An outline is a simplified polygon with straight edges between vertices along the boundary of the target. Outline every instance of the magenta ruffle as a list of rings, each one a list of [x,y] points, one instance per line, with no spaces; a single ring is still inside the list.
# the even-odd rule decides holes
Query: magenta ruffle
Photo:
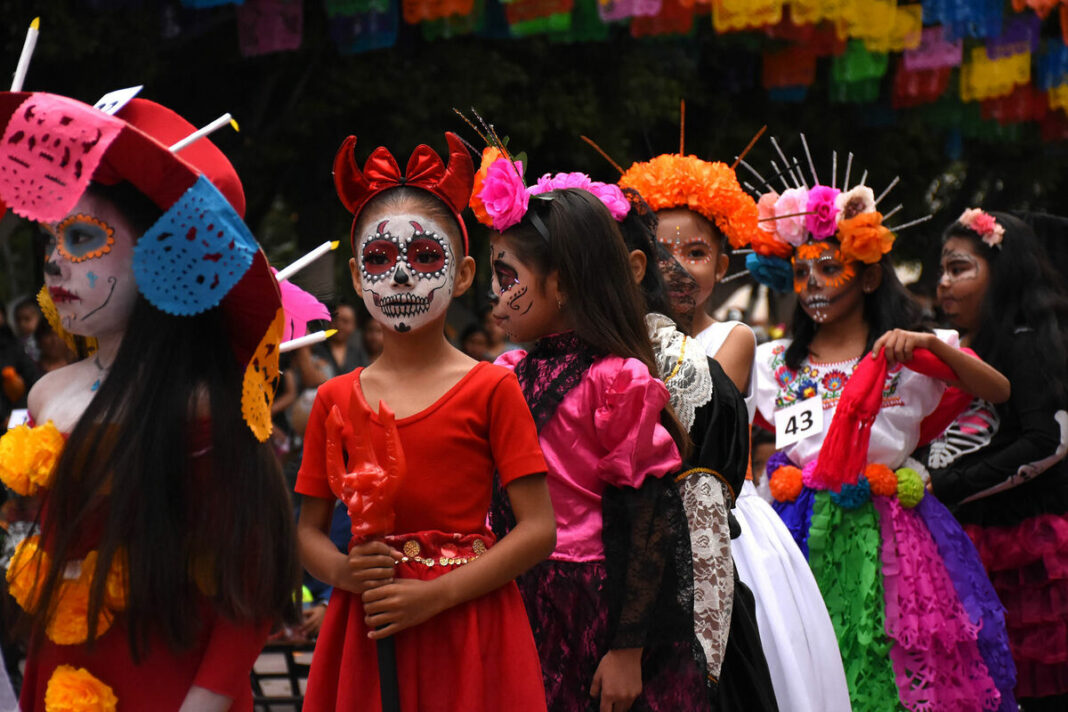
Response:
[[[1068,515],[1042,514],[1010,527],[983,527],[968,524],[965,528],[975,545],[1007,612],[1006,621],[1013,654],[1017,667],[1017,695],[1021,697],[1042,697],[1068,693]]]
[[[932,710],[970,712],[999,709],[1001,696],[978,649],[978,627],[972,623],[958,597],[935,542],[918,513],[902,507],[895,498],[875,497],[874,502],[878,512],[882,537],[882,557],[886,610],[886,632],[894,642],[890,652],[901,700],[906,708],[915,712]]]

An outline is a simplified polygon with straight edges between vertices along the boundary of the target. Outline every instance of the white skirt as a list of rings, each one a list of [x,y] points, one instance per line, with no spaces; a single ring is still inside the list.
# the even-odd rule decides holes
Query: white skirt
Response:
[[[847,684],[834,629],[816,582],[805,558],[788,530],[772,507],[760,497],[752,483],[746,481],[734,511],[743,533],[732,541],[732,551],[739,577],[752,591],[756,600],[760,637],[773,682],[778,707],[785,712],[847,712],[851,709]]]

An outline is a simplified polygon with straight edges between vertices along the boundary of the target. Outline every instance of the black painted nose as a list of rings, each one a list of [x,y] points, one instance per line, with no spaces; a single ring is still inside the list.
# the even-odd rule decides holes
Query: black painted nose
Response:
[[[406,271],[402,268],[398,267],[395,273],[394,280],[395,284],[407,284],[410,279]]]
[[[44,273],[53,276],[61,276],[61,271],[59,265],[49,260],[46,260],[43,265],[43,269]]]
[[[495,305],[499,303],[500,297],[496,292],[491,289],[488,291],[487,295],[489,303]]]

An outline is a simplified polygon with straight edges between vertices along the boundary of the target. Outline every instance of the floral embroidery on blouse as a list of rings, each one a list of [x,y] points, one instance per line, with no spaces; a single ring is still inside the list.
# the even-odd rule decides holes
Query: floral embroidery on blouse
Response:
[[[777,343],[771,350],[771,370],[778,388],[775,400],[775,408],[782,408],[819,395],[825,410],[836,407],[846,384],[859,363],[859,359],[845,362],[824,364],[808,362],[807,358],[796,372],[786,365],[785,358],[786,346]],[[903,366],[898,364],[889,370],[884,386],[882,407],[904,406],[904,401],[896,394]]]

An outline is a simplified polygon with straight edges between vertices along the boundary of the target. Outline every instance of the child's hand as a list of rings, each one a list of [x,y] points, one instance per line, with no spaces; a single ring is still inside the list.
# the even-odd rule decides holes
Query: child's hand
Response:
[[[369,541],[352,547],[347,558],[343,559],[335,575],[334,586],[354,593],[361,594],[370,589],[388,584],[393,581],[395,563],[403,557],[402,553],[381,541]]]
[[[365,622],[370,630],[369,637],[376,640],[388,637],[408,628],[415,626],[427,620],[448,607],[437,583],[440,579],[432,581],[423,581],[415,579],[397,579],[392,583],[372,588],[364,592],[362,597],[365,613]]]
[[[877,357],[881,349],[885,349],[887,363],[892,366],[897,363],[907,363],[912,360],[914,349],[919,348],[931,349],[932,343],[938,339],[933,333],[912,332],[900,329],[895,329],[883,334],[874,344],[871,351],[873,359]]]
[[[600,699],[599,712],[627,712],[642,691],[641,648],[611,649],[601,660],[596,670],[590,692],[591,697]]]

